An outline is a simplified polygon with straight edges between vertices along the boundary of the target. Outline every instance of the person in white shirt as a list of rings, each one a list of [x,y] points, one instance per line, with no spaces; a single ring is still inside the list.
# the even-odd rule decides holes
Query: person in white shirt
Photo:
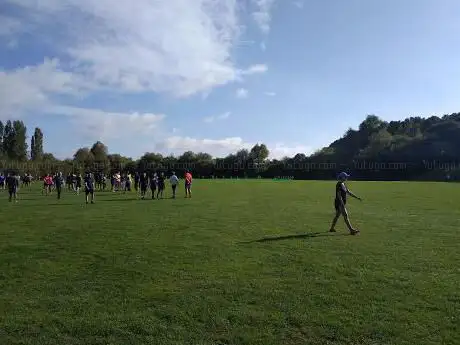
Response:
[[[176,196],[176,190],[178,183],[179,185],[179,180],[175,173],[176,172],[172,172],[172,176],[170,178],[170,182],[172,189],[172,194],[173,192],[172,198],[175,198]]]
[[[118,191],[121,190],[121,176],[120,172],[117,172],[115,175],[115,187],[114,191]]]

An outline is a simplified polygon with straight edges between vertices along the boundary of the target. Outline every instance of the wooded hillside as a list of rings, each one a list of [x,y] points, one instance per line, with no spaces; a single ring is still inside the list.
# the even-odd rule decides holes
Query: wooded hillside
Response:
[[[196,176],[211,177],[263,177],[270,178],[279,177],[299,179],[333,179],[339,171],[349,171],[355,179],[420,180],[460,180],[460,112],[440,118],[434,116],[427,118],[411,117],[401,121],[386,122],[374,115],[367,116],[357,129],[350,129],[339,139],[310,156],[302,153],[279,160],[268,160],[269,152],[265,144],[257,144],[250,150],[241,150],[224,158],[216,158],[207,153],[196,153],[188,151],[177,157],[163,155],[153,152],[146,153],[139,159],[134,159],[110,152],[103,143],[98,141],[91,147],[78,148],[73,157],[65,160],[59,160],[50,153],[43,152],[44,135],[40,128],[35,128],[28,145],[27,129],[23,121],[14,121],[0,122],[0,153],[1,163],[0,170],[16,170],[20,173],[30,172],[38,175],[58,171],[65,172],[90,170],[110,173],[116,170],[128,171],[141,170],[174,171],[179,172],[190,168]]]

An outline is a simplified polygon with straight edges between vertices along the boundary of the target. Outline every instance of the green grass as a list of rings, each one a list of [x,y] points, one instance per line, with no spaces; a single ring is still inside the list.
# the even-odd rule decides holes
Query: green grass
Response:
[[[134,194],[98,193],[96,205],[84,205],[84,197],[65,193],[61,201],[41,195],[38,189],[29,192],[21,190],[19,204],[8,204],[5,192],[0,193],[0,344],[77,344],[81,345],[106,344],[128,345],[135,344],[236,344],[284,345],[313,344],[372,344],[419,345],[460,344],[460,231],[459,185],[438,183],[350,182],[352,190],[364,198],[364,202],[350,200],[349,208],[352,223],[362,231],[360,236],[348,236],[342,219],[335,234],[327,233],[333,212],[334,182],[293,181],[289,182],[228,180],[212,181],[196,180],[193,199],[137,200]]]

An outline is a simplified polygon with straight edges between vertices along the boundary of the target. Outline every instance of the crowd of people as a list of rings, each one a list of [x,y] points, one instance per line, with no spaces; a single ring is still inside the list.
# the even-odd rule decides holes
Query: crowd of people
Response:
[[[68,191],[74,191],[78,196],[83,189],[86,197],[86,203],[94,203],[96,190],[103,191],[107,190],[108,180],[110,183],[110,190],[113,192],[129,192],[134,189],[139,195],[141,199],[145,199],[149,190],[151,193],[151,199],[160,199],[164,198],[165,182],[168,178],[172,191],[172,198],[176,198],[177,187],[179,184],[179,179],[174,172],[167,178],[163,172],[158,173],[136,172],[134,174],[117,172],[108,178],[103,172],[86,172],[83,177],[80,173],[73,173],[68,175],[64,178],[62,171],[54,174],[48,174],[42,178],[43,183],[42,194],[47,196],[56,191],[57,198],[61,199],[62,191],[66,186]],[[0,189],[4,190],[8,189],[10,202],[14,201],[17,202],[17,195],[21,181],[23,187],[30,187],[33,180],[32,174],[27,173],[22,177],[17,174],[11,172],[5,176],[2,172],[0,175]],[[191,198],[192,173],[187,170],[184,175],[185,193],[185,198]]]
[[[43,177],[43,185],[42,194],[49,195],[55,190],[59,200],[61,197],[62,189],[67,185],[68,190],[80,194],[80,190],[84,188],[86,203],[94,203],[96,189],[102,191],[106,189],[108,179],[104,174],[99,172],[95,174],[88,172],[82,178],[82,174],[70,174],[64,179],[62,171],[53,175],[49,174]],[[117,172],[110,177],[111,192],[116,192],[121,191],[126,193],[132,190],[130,186],[134,185],[134,190],[139,193],[140,199],[144,199],[150,189],[152,199],[162,199],[165,188],[166,175],[162,172],[158,173],[137,172],[133,175],[128,173],[124,174]],[[361,232],[354,228],[350,222],[346,205],[348,195],[361,201],[362,199],[350,191],[345,183],[350,175],[342,171],[338,176],[338,181],[336,185],[334,205],[335,209],[335,213],[329,232],[336,232],[335,227],[340,216],[343,216],[348,229],[351,235],[356,235]],[[31,185],[32,177],[29,173],[21,178],[18,174],[10,173],[7,176],[0,174],[0,189],[8,189],[10,202],[14,201],[17,202],[17,193],[21,180],[23,186]],[[187,170],[184,175],[185,193],[185,198],[191,198],[192,174]],[[169,181],[172,191],[172,198],[176,198],[176,191],[179,183],[179,179],[173,171],[169,177]]]

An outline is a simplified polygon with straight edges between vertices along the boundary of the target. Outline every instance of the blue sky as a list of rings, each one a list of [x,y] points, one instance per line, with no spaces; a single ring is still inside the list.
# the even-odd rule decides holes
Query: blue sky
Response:
[[[35,125],[43,129],[46,139],[45,150],[61,158],[72,156],[78,147],[89,146],[97,140],[103,141],[111,151],[138,158],[146,151],[179,154],[187,150],[208,152],[219,157],[263,141],[269,148],[273,157],[313,152],[341,136],[350,127],[357,127],[367,114],[375,114],[386,120],[401,119],[410,116],[432,116],[460,111],[460,2],[455,0],[406,0],[402,1],[346,0],[220,0],[147,0],[125,1],[97,0],[3,0],[0,5],[0,119],[24,119],[31,133]]]

